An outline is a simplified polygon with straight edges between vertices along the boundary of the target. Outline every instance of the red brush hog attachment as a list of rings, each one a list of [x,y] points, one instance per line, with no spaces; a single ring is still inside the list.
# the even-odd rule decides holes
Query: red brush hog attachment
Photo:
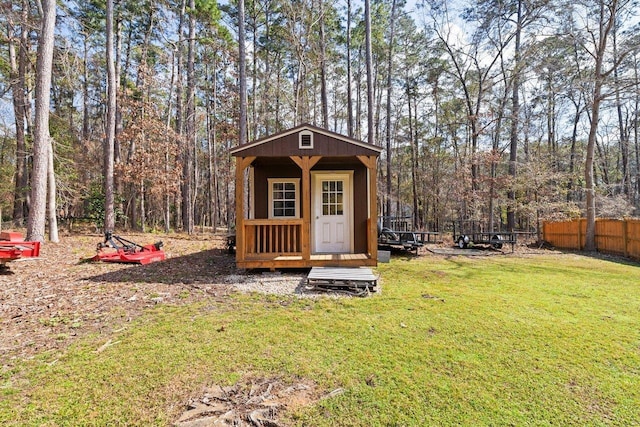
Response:
[[[161,261],[166,259],[166,255],[161,249],[164,243],[160,242],[143,246],[113,234],[110,232],[106,232],[104,242],[98,244],[97,249],[97,253],[91,260],[96,261],[126,263],[148,264],[152,262]]]
[[[0,268],[6,268],[5,264],[8,262],[23,258],[34,258],[39,256],[40,246],[40,242],[26,242],[20,233],[14,232],[0,232]]]

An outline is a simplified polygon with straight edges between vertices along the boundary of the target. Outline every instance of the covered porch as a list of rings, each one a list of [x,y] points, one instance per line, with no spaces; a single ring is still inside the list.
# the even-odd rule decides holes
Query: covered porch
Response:
[[[250,177],[256,175],[245,172],[257,160],[256,156],[236,158],[236,263],[239,268],[263,268],[274,269],[281,268],[344,267],[377,266],[377,211],[375,191],[376,181],[376,156],[357,156],[358,161],[365,167],[367,188],[365,189],[366,199],[359,191],[357,203],[365,202],[366,218],[363,229],[363,236],[357,236],[356,241],[364,240],[365,244],[357,244],[345,253],[341,252],[337,253],[319,252],[313,239],[321,238],[313,231],[312,168],[322,160],[323,156],[289,156],[290,160],[299,167],[300,185],[299,218],[254,218],[253,207],[247,206],[247,199],[253,200],[260,195],[246,196],[256,191],[255,186]]]

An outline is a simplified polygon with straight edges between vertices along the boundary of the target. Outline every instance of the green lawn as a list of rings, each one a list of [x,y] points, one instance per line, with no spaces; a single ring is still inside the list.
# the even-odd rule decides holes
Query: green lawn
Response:
[[[212,301],[184,307],[159,306],[115,336],[89,338],[62,354],[45,354],[0,376],[0,425],[167,425],[173,423],[189,397],[198,395],[207,384],[231,384],[248,375],[314,381],[322,394],[341,387],[346,392],[286,415],[287,424],[315,426],[532,425],[638,425],[640,418],[640,266],[575,255],[544,255],[521,258],[502,256],[474,258],[397,258],[379,266],[383,292],[368,298],[322,298],[318,300],[255,295]],[[110,338],[113,344],[101,352],[94,352]]]

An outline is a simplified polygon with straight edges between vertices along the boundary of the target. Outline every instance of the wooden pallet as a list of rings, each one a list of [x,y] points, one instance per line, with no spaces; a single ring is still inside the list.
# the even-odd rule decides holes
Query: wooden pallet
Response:
[[[377,284],[378,277],[374,275],[373,271],[369,268],[365,267],[353,268],[325,267],[313,267],[307,277],[307,284],[318,289],[330,289],[354,291],[375,291]]]

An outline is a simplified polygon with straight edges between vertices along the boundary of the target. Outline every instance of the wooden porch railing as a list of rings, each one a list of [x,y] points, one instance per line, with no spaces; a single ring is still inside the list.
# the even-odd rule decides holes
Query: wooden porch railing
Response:
[[[301,234],[303,223],[303,219],[289,219],[285,220],[275,219],[248,219],[244,221],[245,253],[249,256],[271,256],[282,255],[297,256],[302,255],[302,239]]]

